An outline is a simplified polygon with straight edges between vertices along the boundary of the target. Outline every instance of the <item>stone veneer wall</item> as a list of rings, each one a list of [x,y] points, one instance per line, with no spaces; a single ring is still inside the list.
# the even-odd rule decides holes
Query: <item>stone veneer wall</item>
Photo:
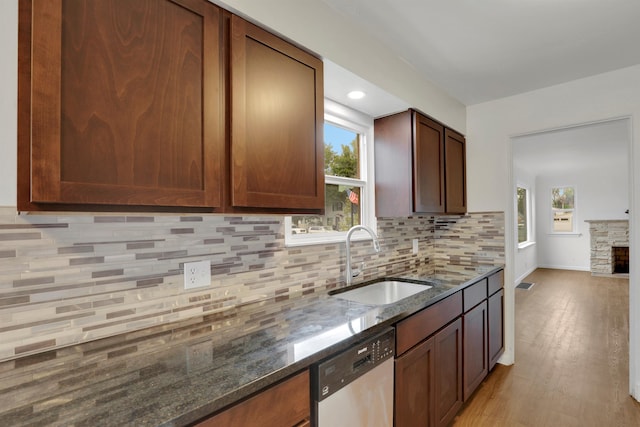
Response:
[[[0,209],[0,360],[43,352],[73,344],[188,319],[213,321],[212,330],[239,327],[248,332],[278,321],[267,305],[262,316],[224,316],[230,307],[254,307],[267,301],[285,301],[291,297],[314,294],[341,285],[344,262],[344,244],[331,244],[289,248],[284,247],[283,216],[260,216],[101,214],[16,215],[12,208]],[[453,262],[470,269],[473,264],[504,264],[504,216],[501,212],[448,217],[379,218],[377,223],[383,251],[376,255],[369,242],[354,242],[354,262],[366,261],[367,266],[360,282],[380,275],[392,275],[411,270],[427,275],[434,272],[440,262]],[[212,264],[212,287],[187,291],[183,289],[182,263],[209,258]],[[413,238],[419,238],[420,252],[416,256],[411,252]]]
[[[592,274],[603,274],[608,275],[613,273],[612,246],[629,247],[629,225],[628,220],[588,220],[590,235],[590,270]]]

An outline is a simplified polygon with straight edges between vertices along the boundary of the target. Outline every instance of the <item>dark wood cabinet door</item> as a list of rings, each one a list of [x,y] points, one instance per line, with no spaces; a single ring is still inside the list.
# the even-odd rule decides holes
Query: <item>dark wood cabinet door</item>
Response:
[[[403,112],[379,118],[374,120],[375,169],[376,217],[391,217],[410,216],[413,212],[413,146],[412,142],[413,134],[412,127],[413,113],[410,109]]]
[[[504,329],[503,324],[504,302],[504,290],[502,288],[497,292],[488,298],[488,321],[489,333],[488,338],[489,370],[493,369],[498,360],[504,352]]]
[[[414,177],[413,212],[445,213],[445,164],[444,127],[414,111],[414,144],[413,169]]]
[[[421,427],[434,426],[434,398],[435,376],[434,353],[434,339],[432,338],[423,342],[396,359],[395,364],[395,397],[394,418],[396,427]]]
[[[435,426],[446,426],[452,421],[463,402],[462,382],[463,376],[462,355],[462,320],[458,318],[434,336],[434,362],[436,367],[435,380]]]
[[[469,398],[479,385],[484,379],[488,373],[488,327],[487,304],[486,300],[463,315],[463,348],[464,352],[463,361],[464,365],[463,370],[463,397],[465,401]]]
[[[293,426],[298,427],[310,425],[311,410],[310,406],[310,394],[311,390],[309,372],[307,370],[269,388],[246,400],[234,406],[200,422],[195,426],[202,427],[277,427]]]
[[[465,139],[463,136],[452,130],[446,129],[444,133],[445,167],[446,199],[446,205],[445,209],[447,213],[466,213],[467,208],[466,191],[466,162]]]
[[[20,184],[19,204],[23,209],[38,203],[90,204],[214,207],[221,204],[221,169],[223,160],[224,138],[220,114],[222,106],[220,59],[220,13],[217,7],[204,0],[161,0],[148,2],[120,0],[21,1],[21,16],[32,14],[31,20],[21,18],[21,24],[31,26],[21,41],[21,57],[30,57],[30,63],[22,60],[21,112],[27,111],[28,125],[20,127],[19,152],[30,156],[30,165]],[[25,75],[30,77],[30,84],[24,84]]]
[[[311,209],[324,210],[324,199],[323,88],[323,61],[254,25],[236,16],[232,16],[231,23],[231,176],[232,180],[231,204],[236,207]]]

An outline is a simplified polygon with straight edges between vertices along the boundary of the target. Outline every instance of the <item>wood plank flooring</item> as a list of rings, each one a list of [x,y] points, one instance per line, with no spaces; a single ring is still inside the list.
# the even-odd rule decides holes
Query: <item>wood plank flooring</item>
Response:
[[[587,272],[539,269],[524,280],[536,284],[529,290],[516,289],[516,364],[510,367],[498,365],[463,408],[452,424],[457,427],[510,426],[557,426],[566,427],[640,426],[640,404],[628,395],[628,279],[593,277]]]

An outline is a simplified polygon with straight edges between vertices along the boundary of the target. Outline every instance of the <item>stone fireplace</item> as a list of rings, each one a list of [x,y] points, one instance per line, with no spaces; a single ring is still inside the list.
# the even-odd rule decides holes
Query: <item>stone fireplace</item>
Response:
[[[628,220],[586,220],[589,224],[590,236],[590,272],[594,275],[629,274],[629,229]]]

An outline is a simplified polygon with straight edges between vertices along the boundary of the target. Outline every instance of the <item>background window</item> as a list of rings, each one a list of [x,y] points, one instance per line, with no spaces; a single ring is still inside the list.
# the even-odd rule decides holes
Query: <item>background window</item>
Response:
[[[552,232],[557,233],[570,233],[575,231],[575,187],[555,187],[551,189],[552,203]]]
[[[529,242],[530,238],[530,225],[529,190],[523,187],[517,187],[517,203],[518,213],[517,217],[518,233],[518,244]]]

